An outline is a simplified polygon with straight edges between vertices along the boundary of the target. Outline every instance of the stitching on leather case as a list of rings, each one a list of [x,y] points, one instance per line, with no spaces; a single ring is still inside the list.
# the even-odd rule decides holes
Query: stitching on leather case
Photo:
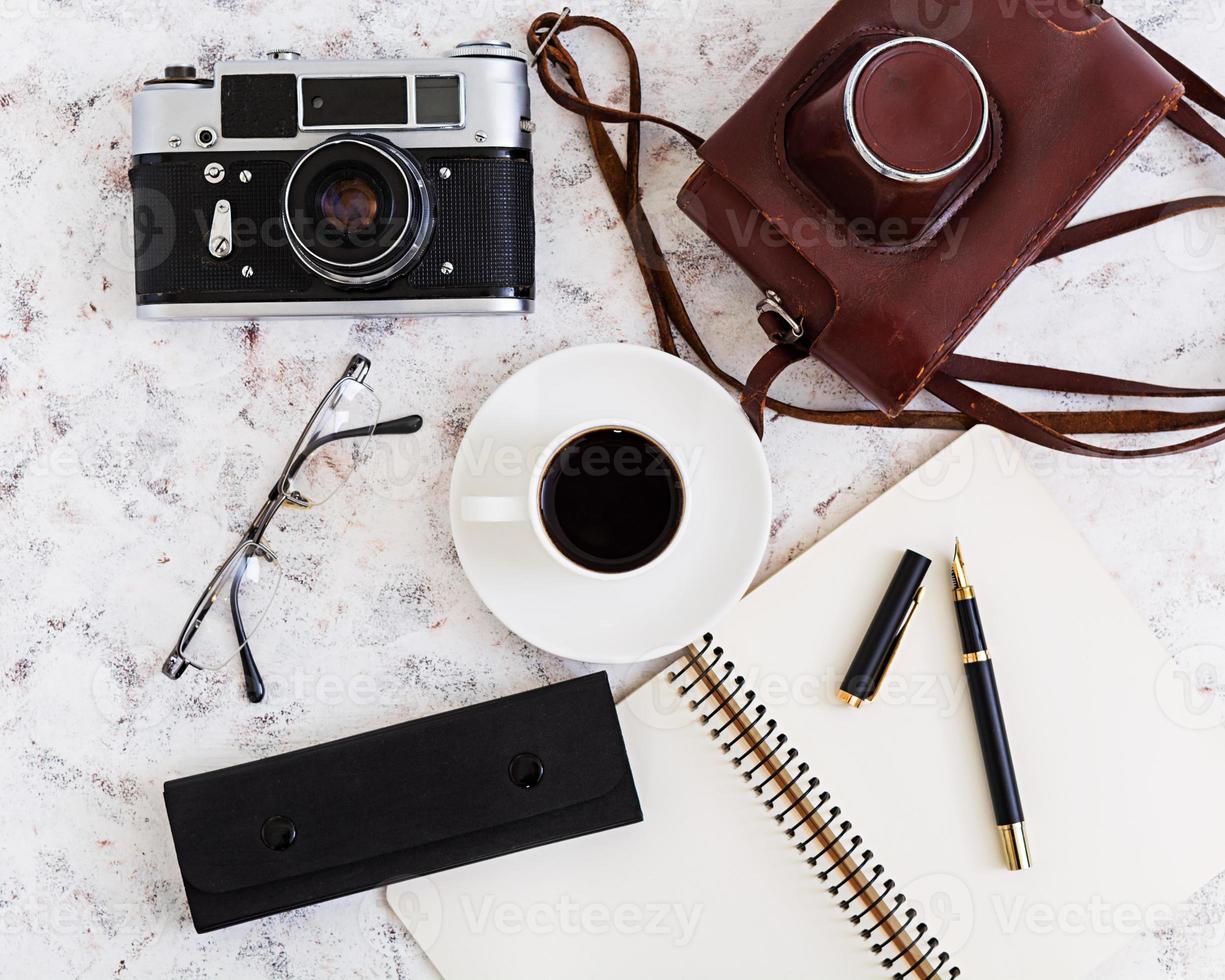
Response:
[[[871,247],[857,241],[836,222],[829,220],[833,217],[842,217],[838,212],[795,181],[785,160],[780,140],[783,122],[782,117],[788,106],[792,104],[798,95],[838,57],[843,53],[850,42],[857,38],[876,34],[891,35],[900,37],[913,36],[908,32],[894,26],[873,25],[859,29],[840,38],[828,48],[824,56],[793,87],[782,100],[772,122],[772,140],[776,164],[787,183],[799,196],[801,200],[819,208],[830,225],[831,229],[844,235],[847,243],[860,248]],[[798,244],[780,228],[780,232],[795,249],[803,254]]]
[[[859,37],[879,34],[913,38],[913,33],[895,26],[873,25],[855,31],[842,37],[829,48],[823,57],[784,97],[772,121],[772,142],[776,164],[782,176],[803,202],[821,209],[827,217],[846,221],[845,216],[820,198],[795,178],[780,139],[785,127],[785,112],[794,105],[797,98],[836,58],[841,56],[851,41]],[[847,231],[837,221],[830,221],[831,229],[841,232],[846,243],[859,250],[881,255],[901,255],[933,247],[940,232],[982,186],[998,166],[1003,156],[1002,114],[995,100],[991,99],[995,132],[992,139],[998,149],[983,171],[979,173],[945,209],[942,215],[934,221],[919,239],[896,246],[874,245]],[[784,236],[798,251],[798,246],[791,238]]]
[[[1050,28],[1062,34],[1074,37],[1088,36],[1096,33],[1111,21],[1104,19],[1092,27],[1082,30],[1072,30],[1056,23],[1048,17],[1044,17],[1038,11],[1034,9],[1033,0],[1025,0],[1025,6],[1034,17],[1042,21]]]
[[[1090,28],[1084,30],[1074,31],[1059,25],[1046,18],[1039,17],[1047,26],[1061,34],[1072,37],[1085,37],[1095,34],[1103,29],[1109,21],[1104,21]]]
[[[1179,81],[1147,110],[1127,132],[1107,153],[1095,168],[1077,187],[1054,214],[1049,217],[1030,237],[1007,268],[1001,272],[940,345],[926,364],[920,370],[913,385],[897,396],[903,405],[910,401],[924,385],[924,379],[936,364],[946,358],[962,339],[969,328],[985,311],[995,295],[1002,291],[1022,269],[1018,269],[1026,255],[1051,227],[1057,225],[1085,190],[1138,132],[1143,136],[1167,114],[1170,109],[1182,97],[1183,85]]]

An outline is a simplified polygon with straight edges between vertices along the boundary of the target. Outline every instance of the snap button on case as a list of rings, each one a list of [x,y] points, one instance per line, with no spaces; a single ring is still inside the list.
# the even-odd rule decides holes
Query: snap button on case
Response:
[[[283,851],[292,845],[297,835],[296,827],[290,818],[283,816],[272,816],[265,821],[260,831],[261,839],[265,846],[271,850],[278,851]]]
[[[511,780],[515,785],[525,789],[530,789],[539,784],[544,775],[544,766],[542,761],[532,753],[525,752],[517,755],[510,761],[509,772]]]

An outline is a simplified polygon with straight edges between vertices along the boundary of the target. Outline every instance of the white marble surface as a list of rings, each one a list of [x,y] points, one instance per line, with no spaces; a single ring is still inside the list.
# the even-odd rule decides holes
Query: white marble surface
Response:
[[[539,6],[526,1],[192,0],[5,0],[0,5],[0,523],[4,543],[0,579],[0,947],[5,977],[430,977],[433,969],[375,892],[201,937],[192,932],[160,799],[163,779],[322,741],[569,677],[590,668],[545,656],[506,632],[475,598],[454,558],[444,506],[451,457],[469,417],[501,379],[558,346],[612,340],[652,344],[653,324],[631,253],[576,122],[536,90],[539,311],[529,319],[148,324],[135,320],[127,251],[129,106],[136,84],[170,62],[212,63],[286,45],[316,56],[378,57],[440,50],[465,37],[520,37]],[[965,349],[1182,383],[1225,384],[1225,223],[1218,217],[1100,247],[1026,273]],[[260,707],[244,701],[236,671],[169,684],[157,671],[204,579],[245,527],[315,400],[355,350],[374,359],[370,379],[389,412],[420,411],[428,421],[422,435],[399,441],[325,509],[282,515],[268,537],[291,572],[256,649],[273,689]],[[1223,661],[1225,449],[1134,464],[1091,462],[1032,451],[1027,456],[1171,652],[1171,670]],[[609,16],[635,38],[646,72],[646,105],[707,133],[740,103],[829,2],[599,0],[575,9]],[[774,532],[762,573],[775,570],[950,440],[950,434],[837,430],[775,420],[766,441],[776,494]],[[711,345],[725,363],[743,372],[763,346],[749,314],[753,288],[670,204],[694,161],[679,141],[652,129],[644,134],[648,206]],[[1205,884],[1174,928],[1140,936],[1095,978],[1225,978],[1222,868],[1202,867]],[[1087,213],[1225,187],[1225,162],[1164,128],[1109,183]],[[1117,8],[1208,75],[1225,83],[1223,0],[1124,0]],[[622,68],[602,39],[577,40],[593,92],[624,98]],[[837,406],[858,403],[844,385],[812,365],[784,386],[795,396]],[[1221,702],[1209,671],[1193,704],[1213,718]],[[1162,814],[1137,772],[1133,804]],[[613,671],[622,692],[644,674],[639,669]]]

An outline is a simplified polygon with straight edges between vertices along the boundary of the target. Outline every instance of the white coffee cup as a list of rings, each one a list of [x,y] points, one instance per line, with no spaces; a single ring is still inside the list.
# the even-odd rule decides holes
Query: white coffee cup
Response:
[[[597,579],[622,579],[637,575],[657,565],[673,550],[686,528],[689,510],[687,499],[689,488],[688,474],[681,456],[649,429],[638,423],[617,419],[592,419],[568,428],[552,439],[538,457],[529,480],[526,493],[514,496],[466,496],[461,499],[459,514],[461,520],[467,523],[505,524],[528,522],[542,548],[564,567],[573,572]],[[666,455],[679,479],[682,503],[680,517],[669,541],[660,553],[643,565],[624,571],[603,571],[589,568],[570,558],[558,548],[545,525],[541,497],[544,479],[556,457],[573,442],[585,434],[603,430],[620,430],[634,433],[646,439]]]

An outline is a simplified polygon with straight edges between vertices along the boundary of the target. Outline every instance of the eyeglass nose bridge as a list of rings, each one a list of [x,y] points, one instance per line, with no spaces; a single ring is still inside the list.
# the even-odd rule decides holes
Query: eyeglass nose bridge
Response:
[[[285,481],[286,485],[282,490],[283,499],[282,503],[286,506],[296,509],[304,510],[309,509],[311,505],[308,499],[290,485],[289,479]]]
[[[250,542],[254,549],[259,553],[259,557],[261,557],[273,564],[279,564],[279,557],[261,540]]]

